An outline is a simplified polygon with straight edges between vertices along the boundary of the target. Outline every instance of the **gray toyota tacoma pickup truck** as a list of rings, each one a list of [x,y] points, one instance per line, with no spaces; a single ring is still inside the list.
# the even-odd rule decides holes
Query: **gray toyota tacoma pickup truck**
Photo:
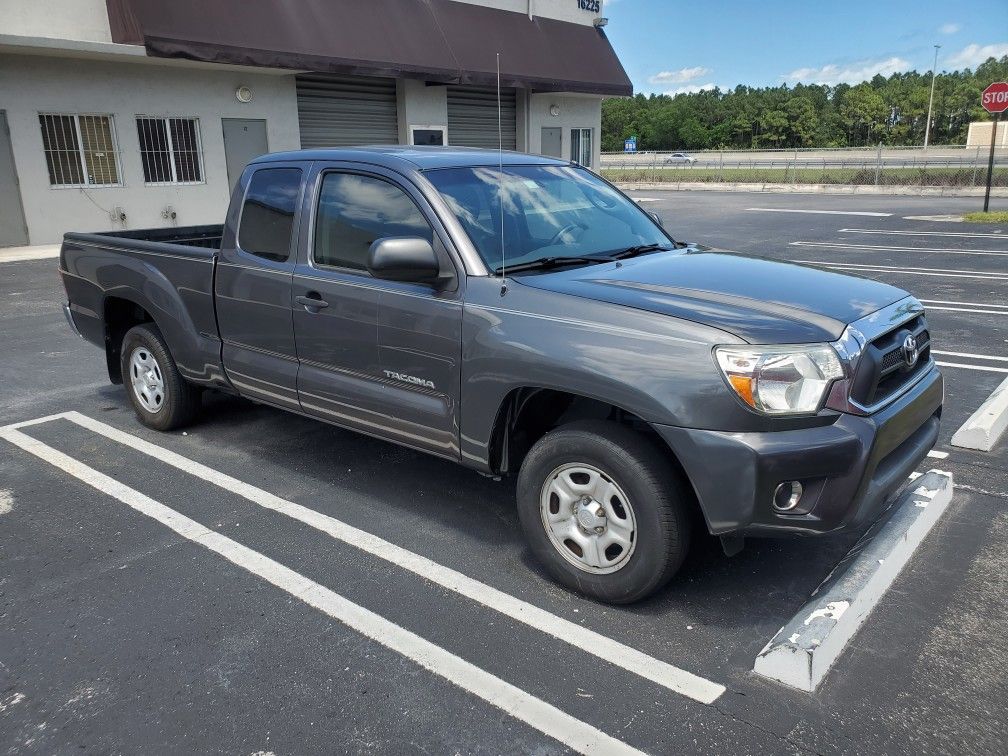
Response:
[[[205,388],[221,390],[447,458],[491,476],[516,476],[518,513],[531,550],[559,582],[599,600],[624,603],[641,599],[665,584],[680,566],[696,527],[720,536],[730,552],[748,535],[819,534],[869,525],[936,442],[943,399],[943,380],[931,357],[924,308],[905,291],[870,280],[678,242],[647,212],[591,171],[565,162],[524,154],[448,148],[380,147],[277,153],[254,160],[241,174],[224,225],[65,236],[60,261],[70,326],[105,351],[110,379],[122,384],[142,424],[167,431],[194,420]]]

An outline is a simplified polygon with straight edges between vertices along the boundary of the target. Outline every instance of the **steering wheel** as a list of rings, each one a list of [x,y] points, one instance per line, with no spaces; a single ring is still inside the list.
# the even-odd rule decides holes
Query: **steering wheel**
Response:
[[[577,222],[571,223],[558,230],[550,239],[547,246],[552,246],[561,243],[563,237],[568,234],[574,236],[575,232],[580,231],[575,238],[575,239],[581,235],[586,228]]]

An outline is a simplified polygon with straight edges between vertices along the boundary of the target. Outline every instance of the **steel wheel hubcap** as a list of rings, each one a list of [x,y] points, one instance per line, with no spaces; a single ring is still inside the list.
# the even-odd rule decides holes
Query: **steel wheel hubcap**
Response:
[[[540,502],[542,522],[552,544],[566,560],[583,571],[598,574],[615,572],[625,566],[635,548],[636,522],[629,499],[613,479],[594,466],[583,463],[561,465],[548,476],[542,488]]]
[[[163,408],[166,395],[163,374],[160,367],[148,348],[140,346],[134,349],[130,357],[130,375],[132,387],[136,398],[144,409],[151,413],[156,413]]]

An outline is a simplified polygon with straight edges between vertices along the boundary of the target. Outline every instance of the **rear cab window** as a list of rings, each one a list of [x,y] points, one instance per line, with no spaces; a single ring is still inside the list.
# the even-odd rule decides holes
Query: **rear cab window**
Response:
[[[285,262],[291,257],[294,220],[301,188],[302,172],[300,168],[285,167],[259,169],[252,175],[243,203],[236,245],[244,252],[275,262]]]

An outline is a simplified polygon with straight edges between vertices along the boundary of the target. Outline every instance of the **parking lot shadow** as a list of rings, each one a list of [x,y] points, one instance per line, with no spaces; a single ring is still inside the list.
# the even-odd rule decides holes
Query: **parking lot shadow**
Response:
[[[311,496],[313,501],[342,500],[375,504],[379,519],[401,517],[420,524],[427,535],[440,542],[476,539],[482,548],[519,550],[525,567],[546,581],[548,577],[524,546],[514,502],[514,478],[494,481],[450,462],[334,426],[217,393],[207,398],[199,434],[212,437],[220,451],[249,458],[255,470],[278,469],[278,477],[269,487],[275,493],[292,498]],[[690,554],[667,588],[650,599],[623,609],[641,617],[685,616],[700,625],[760,629],[759,644],[799,608],[857,540],[857,534],[788,539],[748,539],[741,553],[726,558],[717,539],[702,531],[697,527]]]

